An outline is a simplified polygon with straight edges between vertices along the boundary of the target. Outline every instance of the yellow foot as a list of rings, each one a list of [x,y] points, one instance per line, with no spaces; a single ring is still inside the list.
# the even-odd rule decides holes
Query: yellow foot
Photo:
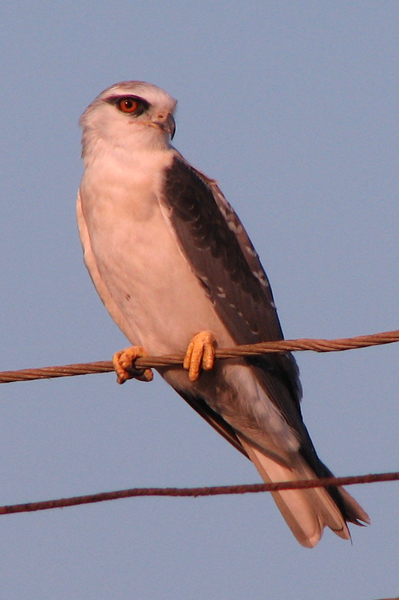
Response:
[[[150,368],[140,369],[135,366],[135,359],[148,356],[147,352],[141,346],[134,346],[115,353],[113,357],[113,363],[117,376],[117,383],[122,384],[127,380],[133,378],[148,382],[153,380],[153,373]]]
[[[199,377],[201,369],[210,370],[214,367],[216,342],[214,335],[209,331],[202,331],[192,339],[188,347],[184,360],[183,367],[189,371],[189,377],[190,381],[195,382]]]

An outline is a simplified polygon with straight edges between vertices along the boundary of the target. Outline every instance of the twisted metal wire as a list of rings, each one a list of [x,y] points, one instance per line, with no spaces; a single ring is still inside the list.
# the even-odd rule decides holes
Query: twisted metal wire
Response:
[[[325,339],[311,339],[305,338],[293,340],[281,340],[248,345],[240,345],[232,348],[216,349],[216,359],[223,359],[257,355],[261,354],[300,351],[328,352],[349,350],[399,342],[399,329],[375,334],[329,340]],[[81,363],[58,366],[7,371],[0,372],[0,383],[5,383],[72,376],[113,372],[114,368],[112,361],[97,361],[89,363]],[[174,365],[183,365],[184,355],[171,354],[154,357],[139,358],[134,362],[138,368],[164,367]]]

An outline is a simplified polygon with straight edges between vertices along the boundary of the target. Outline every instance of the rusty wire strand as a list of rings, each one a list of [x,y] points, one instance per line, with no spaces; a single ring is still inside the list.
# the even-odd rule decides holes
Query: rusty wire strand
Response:
[[[218,495],[252,493],[267,492],[292,489],[307,489],[332,485],[336,486],[394,481],[399,481],[399,471],[398,472],[384,473],[342,477],[333,477],[307,480],[254,484],[222,486],[187,488],[135,488],[53,500],[4,506],[0,506],[0,515],[24,512],[29,512],[87,504],[132,497],[153,496],[186,497],[214,496]]]
[[[399,330],[392,331],[354,337],[329,340],[325,339],[309,339],[305,338],[293,340],[281,340],[248,345],[240,345],[232,348],[216,349],[216,358],[221,359],[258,355],[268,353],[273,353],[299,351],[306,351],[325,352],[342,351],[398,342],[399,338]],[[0,383],[6,383],[20,381],[25,381],[91,374],[105,373],[112,372],[114,369],[112,361],[95,361],[97,362],[72,364],[62,366],[26,369],[0,372]],[[166,355],[154,357],[138,358],[135,363],[138,368],[164,367],[174,365],[183,365],[184,355]]]
[[[30,512],[139,496],[154,496],[191,497],[264,492],[292,489],[304,489],[334,485],[338,486],[399,480],[399,472],[358,476],[334,477],[301,481],[276,482],[265,484],[257,484],[192,488],[136,488],[46,501],[4,506],[0,506],[0,515],[22,512]],[[220,359],[256,355],[267,353],[310,350],[320,352],[341,351],[391,343],[399,341],[399,330],[376,334],[331,340],[321,339],[311,339],[283,340],[216,350],[216,358]],[[114,369],[112,361],[98,361],[90,363],[83,363],[52,367],[0,372],[0,383],[81,375],[112,372]],[[147,368],[183,364],[184,355],[165,355],[158,357],[149,357],[137,359],[136,364],[137,368]]]

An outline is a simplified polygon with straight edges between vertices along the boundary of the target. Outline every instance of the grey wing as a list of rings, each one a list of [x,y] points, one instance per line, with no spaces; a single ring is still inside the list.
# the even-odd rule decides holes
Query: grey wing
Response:
[[[208,294],[217,308],[219,314],[229,325],[229,329],[238,343],[255,343],[259,341],[282,339],[283,335],[276,311],[270,286],[265,272],[240,220],[221,192],[215,181],[208,178],[190,165],[177,153],[171,166],[166,170],[164,203],[170,208],[170,217],[184,251]]]
[[[176,154],[173,163],[166,171],[165,175],[163,200],[182,249],[212,302],[219,316],[229,330],[237,344],[253,343],[282,339],[283,335],[275,307],[269,282],[257,255],[239,219],[222,194],[215,182],[191,167],[180,155]],[[290,425],[300,432],[302,428],[299,405],[301,394],[297,364],[291,354],[272,354],[252,358],[247,360],[258,372],[260,379],[272,401],[277,405]]]

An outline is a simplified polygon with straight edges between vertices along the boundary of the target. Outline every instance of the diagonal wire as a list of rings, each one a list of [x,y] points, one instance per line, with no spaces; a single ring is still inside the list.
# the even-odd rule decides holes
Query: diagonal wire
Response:
[[[311,339],[305,338],[293,340],[281,340],[248,345],[242,345],[231,348],[216,349],[216,358],[223,359],[271,353],[277,353],[297,351],[308,351],[323,352],[342,351],[398,342],[399,338],[399,330],[375,334],[329,340],[325,339]],[[26,369],[0,372],[0,383],[23,381],[112,372],[114,369],[112,361],[98,361],[89,363],[80,363],[61,366]],[[138,358],[135,362],[136,368],[164,367],[174,365],[182,365],[184,357],[181,353],[154,357]]]
[[[15,513],[53,509],[120,499],[132,497],[155,496],[186,497],[214,496],[218,495],[269,492],[280,490],[305,489],[330,486],[331,485],[338,486],[379,482],[399,481],[399,472],[392,472],[357,476],[333,477],[307,480],[241,485],[187,488],[135,488],[60,499],[4,506],[0,506],[0,515]]]

